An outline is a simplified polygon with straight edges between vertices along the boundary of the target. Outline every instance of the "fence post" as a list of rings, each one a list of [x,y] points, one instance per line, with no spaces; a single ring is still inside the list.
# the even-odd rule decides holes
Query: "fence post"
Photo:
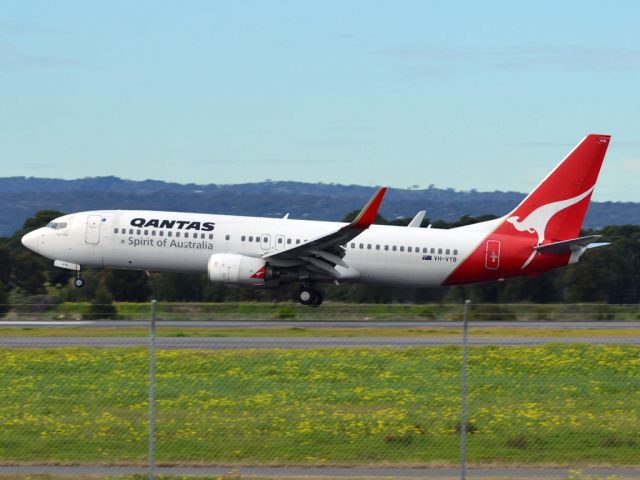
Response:
[[[471,300],[466,299],[464,305],[463,331],[462,348],[461,386],[461,409],[460,432],[460,446],[461,480],[466,480],[466,474],[467,434],[467,370],[468,348],[468,323]]]
[[[149,480],[154,480],[155,476],[155,389],[155,347],[156,325],[157,302],[154,298],[151,303],[151,316],[149,338],[149,440],[148,450],[149,464]]]

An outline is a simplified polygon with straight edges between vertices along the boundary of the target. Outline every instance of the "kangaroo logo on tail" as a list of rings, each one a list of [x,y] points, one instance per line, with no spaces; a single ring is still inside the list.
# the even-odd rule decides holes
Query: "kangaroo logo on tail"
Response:
[[[512,224],[516,230],[523,232],[536,233],[538,237],[538,245],[542,244],[545,239],[545,231],[550,220],[559,212],[579,202],[588,196],[594,189],[595,185],[589,189],[575,197],[568,199],[555,202],[539,207],[522,220],[517,216],[513,216],[506,219],[506,221]],[[533,259],[537,252],[534,250],[531,255],[524,263],[520,269],[524,269]]]

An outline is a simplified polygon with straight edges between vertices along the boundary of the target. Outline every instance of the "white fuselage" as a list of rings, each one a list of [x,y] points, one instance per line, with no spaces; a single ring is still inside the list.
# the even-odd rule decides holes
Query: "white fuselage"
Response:
[[[56,219],[57,224],[67,224],[64,228],[43,227],[29,234],[23,241],[33,250],[46,257],[73,265],[166,272],[206,272],[209,258],[214,254],[233,253],[256,258],[306,242],[335,230],[345,224],[332,222],[151,211],[82,211]],[[487,228],[499,220],[448,230],[373,225],[345,245],[346,253],[343,259],[358,274],[344,281],[422,287],[441,286],[452,271],[476,249],[486,236]]]

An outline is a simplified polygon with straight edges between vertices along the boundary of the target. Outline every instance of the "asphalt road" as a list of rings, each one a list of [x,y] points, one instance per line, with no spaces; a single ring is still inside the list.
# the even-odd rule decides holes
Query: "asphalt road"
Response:
[[[267,349],[271,348],[290,349],[341,347],[432,347],[452,345],[460,345],[460,338],[422,338],[400,337],[313,337],[307,338],[285,337],[157,337],[155,343],[156,347],[160,349]],[[148,337],[0,337],[0,347],[50,348],[55,347],[89,346],[94,347],[133,347],[146,346],[150,343]],[[640,345],[640,336],[587,336],[583,337],[510,337],[470,338],[469,344],[475,346],[489,345],[502,346],[530,346],[554,343],[573,344],[611,344]]]
[[[386,479],[401,478],[405,479],[432,478],[460,478],[460,469],[455,467],[447,468],[357,467],[334,467],[330,466],[316,467],[222,467],[218,466],[206,467],[188,467],[156,467],[156,474],[164,475],[194,477],[203,476],[223,476],[233,471],[235,475],[275,478],[359,478],[382,478]],[[492,466],[480,468],[467,468],[468,478],[488,478],[549,479],[567,479],[572,470],[579,470],[584,478],[592,478],[591,475],[604,478],[635,479],[640,477],[640,469],[631,467],[591,468],[568,468],[564,467],[552,468],[545,467],[535,468],[501,467]],[[148,473],[148,468],[121,466],[70,466],[26,465],[24,466],[0,466],[0,475],[29,475],[38,474],[61,475],[122,476]]]
[[[260,321],[238,320],[233,321],[225,320],[191,321],[157,320],[157,327],[213,328],[267,328],[271,327],[284,328],[300,327],[305,328],[396,328],[400,329],[415,328],[432,328],[436,327],[458,329],[462,328],[462,322],[458,321],[344,321],[337,320],[331,321],[290,321],[268,320]],[[640,321],[587,321],[583,322],[567,321],[470,321],[470,327],[493,328],[497,327],[520,328],[598,329],[619,329],[640,328]],[[37,327],[84,328],[107,327],[145,327],[149,325],[149,320],[132,320],[64,321],[36,320],[24,321],[14,321],[0,320],[0,327]]]

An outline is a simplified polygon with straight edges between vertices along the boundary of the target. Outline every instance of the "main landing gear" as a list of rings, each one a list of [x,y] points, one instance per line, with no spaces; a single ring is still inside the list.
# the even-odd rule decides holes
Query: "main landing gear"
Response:
[[[303,285],[297,290],[296,295],[296,299],[300,304],[315,307],[319,306],[323,301],[323,297],[321,293],[308,286]]]

